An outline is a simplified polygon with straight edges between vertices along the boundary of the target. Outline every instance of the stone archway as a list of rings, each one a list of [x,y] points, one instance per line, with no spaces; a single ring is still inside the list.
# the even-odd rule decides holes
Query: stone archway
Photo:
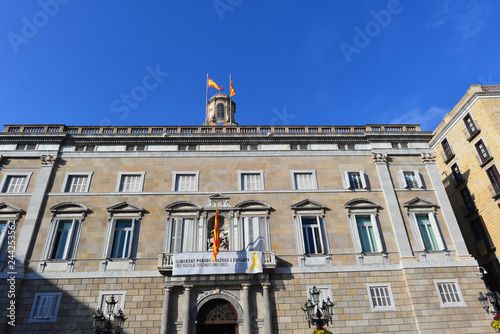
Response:
[[[238,334],[238,317],[237,312],[233,305],[228,301],[224,299],[213,299],[204,304],[198,312],[197,319],[196,334]]]

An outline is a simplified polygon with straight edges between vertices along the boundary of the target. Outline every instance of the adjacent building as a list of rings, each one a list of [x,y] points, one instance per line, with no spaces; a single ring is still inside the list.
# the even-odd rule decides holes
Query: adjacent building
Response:
[[[500,291],[500,268],[496,246],[500,244],[500,103],[500,86],[490,86],[472,85],[465,95],[453,109],[445,116],[442,122],[436,129],[430,143],[431,148],[437,155],[437,165],[447,193],[451,202],[469,251],[477,260],[485,273],[484,278],[488,286],[494,291]]]
[[[234,119],[235,104],[224,94],[210,98],[204,126],[131,126],[6,125],[0,136],[0,216],[2,261],[1,301],[2,332],[59,333],[90,333],[93,313],[98,309],[106,310],[106,301],[113,295],[126,315],[125,333],[289,333],[302,334],[310,331],[302,309],[314,285],[320,290],[322,300],[330,298],[336,304],[331,329],[334,333],[491,333],[490,319],[477,301],[478,291],[485,289],[475,259],[470,255],[442,183],[436,160],[428,145],[433,133],[421,131],[418,125],[303,126],[239,126]],[[220,229],[221,250],[216,261],[211,260],[216,213]]]

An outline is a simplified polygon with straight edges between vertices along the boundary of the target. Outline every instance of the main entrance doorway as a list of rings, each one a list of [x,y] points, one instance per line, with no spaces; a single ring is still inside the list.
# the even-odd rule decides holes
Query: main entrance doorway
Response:
[[[238,334],[237,315],[236,311],[231,303],[223,299],[216,299],[206,303],[200,310],[197,317],[197,327],[196,334]]]

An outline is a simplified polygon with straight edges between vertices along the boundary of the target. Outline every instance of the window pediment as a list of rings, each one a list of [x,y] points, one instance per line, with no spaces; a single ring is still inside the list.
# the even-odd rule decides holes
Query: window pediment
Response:
[[[166,206],[165,209],[168,212],[198,212],[202,210],[203,208],[199,205],[193,202],[189,201],[176,201]]]
[[[376,202],[369,199],[363,198],[357,198],[347,202],[345,205],[345,208],[352,209],[377,208],[380,208],[379,204]]]
[[[293,211],[294,209],[294,213],[296,214],[300,212],[309,213],[319,213],[323,215],[324,217],[326,210],[330,210],[324,204],[308,199],[307,199],[290,206]]]
[[[0,215],[3,215],[15,217],[16,220],[18,220],[20,216],[24,213],[24,210],[14,205],[4,202],[0,204]]]
[[[54,205],[49,210],[52,212],[53,216],[59,215],[70,214],[81,214],[83,219],[90,211],[86,206],[81,203],[75,202],[65,202]]]
[[[437,203],[424,199],[420,197],[418,197],[406,202],[403,206],[409,211],[413,210],[424,209],[428,210],[430,209],[437,210],[438,206]]]
[[[242,210],[270,210],[272,209],[270,205],[262,201],[254,200],[248,200],[240,203],[235,206],[235,208]]]
[[[125,201],[107,208],[107,210],[112,216],[117,215],[139,215],[142,217],[143,214],[147,212],[145,209],[137,205]]]

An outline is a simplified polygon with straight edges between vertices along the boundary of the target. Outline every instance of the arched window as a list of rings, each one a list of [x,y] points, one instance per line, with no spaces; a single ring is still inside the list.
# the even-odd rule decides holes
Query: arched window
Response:
[[[219,121],[223,121],[224,119],[224,105],[222,103],[218,103],[220,104],[217,104],[217,120]]]

